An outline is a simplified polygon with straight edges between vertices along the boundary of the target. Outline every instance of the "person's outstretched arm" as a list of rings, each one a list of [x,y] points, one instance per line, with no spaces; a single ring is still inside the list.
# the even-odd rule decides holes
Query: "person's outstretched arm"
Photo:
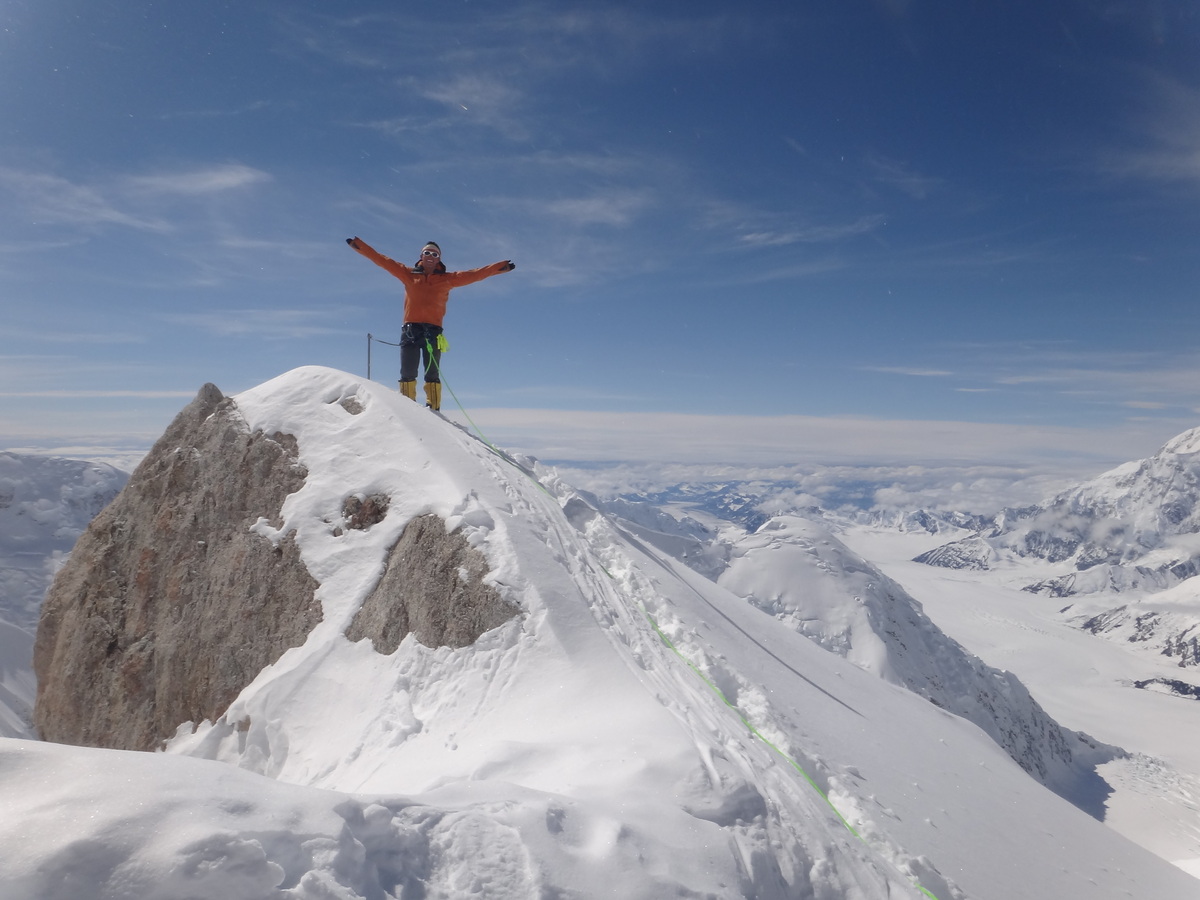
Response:
[[[357,252],[401,280],[406,284],[411,283],[412,279],[411,269],[378,252],[364,241],[357,237],[346,238],[347,244]]]
[[[516,264],[509,260],[505,260],[481,268],[447,273],[445,277],[449,279],[452,287],[456,287],[477,282],[494,275],[513,270]]]

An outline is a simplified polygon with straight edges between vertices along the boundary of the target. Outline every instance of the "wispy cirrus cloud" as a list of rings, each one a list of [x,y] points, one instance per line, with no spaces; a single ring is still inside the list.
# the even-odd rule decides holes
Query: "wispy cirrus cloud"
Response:
[[[761,247],[777,247],[798,244],[831,243],[871,233],[886,224],[886,216],[882,214],[868,214],[849,222],[805,225],[782,230],[754,230],[741,235],[740,241],[747,245]]]
[[[81,399],[128,398],[158,399],[192,398],[196,391],[177,391],[136,389],[106,390],[55,389],[54,390],[0,391],[0,397],[11,398]]]
[[[258,100],[235,107],[183,110],[172,110],[161,114],[160,118],[166,121],[174,119],[212,119],[237,117],[262,111],[271,107],[271,102],[263,100]]]
[[[1200,355],[1188,353],[1140,352],[1085,348],[1064,340],[955,344],[918,348],[923,365],[859,366],[859,370],[918,376],[954,377],[962,383],[954,387],[954,391],[983,393],[1032,390],[1084,398],[1088,404],[1100,403],[1148,411],[1200,408]]]
[[[912,169],[907,163],[876,154],[871,154],[866,161],[868,170],[875,181],[905,194],[914,199],[923,200],[942,188],[945,183],[941,178],[924,175]]]
[[[626,190],[588,196],[549,201],[542,208],[546,213],[579,225],[601,224],[610,225],[624,225],[630,223],[641,212],[652,205],[652,199],[638,191]]]
[[[195,198],[249,188],[271,180],[269,173],[248,166],[232,163],[144,175],[122,175],[90,183],[81,183],[54,173],[0,166],[0,196],[8,195],[10,208],[19,208],[34,225],[70,226],[91,229],[107,226],[123,227],[151,233],[168,233],[176,228],[173,219],[163,213],[160,201],[170,198]]]
[[[197,196],[243,189],[270,181],[273,177],[265,171],[241,164],[225,164],[216,166],[150,175],[128,176],[123,182],[123,186],[139,193],[166,195]]]
[[[5,326],[0,331],[4,337],[22,342],[28,345],[43,344],[86,344],[90,346],[141,343],[146,340],[145,336],[131,331],[106,330],[102,331],[84,331],[67,328],[49,328],[38,330],[16,326]],[[31,355],[0,356],[0,360],[13,359],[34,359],[43,357]]]
[[[1187,183],[1200,188],[1200,86],[1188,84],[1160,73],[1144,71],[1138,74],[1144,89],[1138,95],[1142,104],[1130,117],[1130,139],[1124,146],[1103,148],[1098,154],[1096,165],[1101,173],[1115,177],[1143,179],[1173,183]]]
[[[1171,423],[1153,422],[1103,429],[1042,425],[1034,426],[954,421],[902,420],[863,417],[771,416],[720,416],[650,413],[615,413],[499,408],[472,410],[472,421],[501,445],[550,460],[655,462],[670,458],[681,464],[768,465],[902,465],[1061,464],[1066,458],[1092,470],[1151,453],[1178,430]]]
[[[111,195],[113,191],[89,185],[75,183],[65,178],[52,174],[0,167],[0,195],[7,194],[10,203],[23,209],[33,224],[65,224],[82,227],[119,226],[150,232],[165,232],[171,229],[170,223],[161,217],[137,212]]]
[[[864,371],[871,371],[889,374],[896,374],[917,377],[947,377],[956,374],[950,370],[921,367],[885,366],[864,366],[860,368]]]

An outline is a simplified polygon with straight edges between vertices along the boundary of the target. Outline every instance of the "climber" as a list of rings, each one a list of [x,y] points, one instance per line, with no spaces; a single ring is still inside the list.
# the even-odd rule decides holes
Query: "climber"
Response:
[[[410,399],[416,401],[416,381],[419,363],[423,363],[427,406],[439,411],[441,399],[440,357],[446,346],[442,325],[451,289],[476,282],[516,267],[510,259],[481,268],[449,273],[442,262],[440,247],[432,241],[424,245],[417,263],[411,268],[400,264],[378,252],[358,237],[345,239],[349,246],[402,281],[405,286],[404,317],[400,343],[401,353],[400,392]]]

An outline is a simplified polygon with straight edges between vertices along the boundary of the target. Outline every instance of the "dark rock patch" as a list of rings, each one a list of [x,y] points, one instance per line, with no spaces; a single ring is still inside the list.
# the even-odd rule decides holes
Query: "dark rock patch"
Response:
[[[484,555],[470,546],[460,532],[447,533],[444,521],[433,514],[412,519],[390,553],[382,577],[347,629],[346,636],[355,642],[369,637],[378,653],[391,654],[410,632],[425,646],[465,647],[472,644],[483,634],[521,613],[519,607],[503,599],[495,589],[482,581],[488,570]]]

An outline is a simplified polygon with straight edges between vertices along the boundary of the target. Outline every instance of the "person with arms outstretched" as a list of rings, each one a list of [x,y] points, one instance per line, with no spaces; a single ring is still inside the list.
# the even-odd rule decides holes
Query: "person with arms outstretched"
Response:
[[[451,289],[474,283],[516,267],[509,259],[482,268],[453,272],[447,271],[442,261],[440,247],[432,241],[425,244],[415,265],[409,268],[378,252],[358,237],[346,238],[348,246],[401,280],[405,286],[404,315],[400,344],[401,356],[400,390],[408,399],[416,400],[416,382],[419,365],[423,362],[427,405],[433,410],[440,410],[441,394],[440,362],[442,347],[443,322]]]

